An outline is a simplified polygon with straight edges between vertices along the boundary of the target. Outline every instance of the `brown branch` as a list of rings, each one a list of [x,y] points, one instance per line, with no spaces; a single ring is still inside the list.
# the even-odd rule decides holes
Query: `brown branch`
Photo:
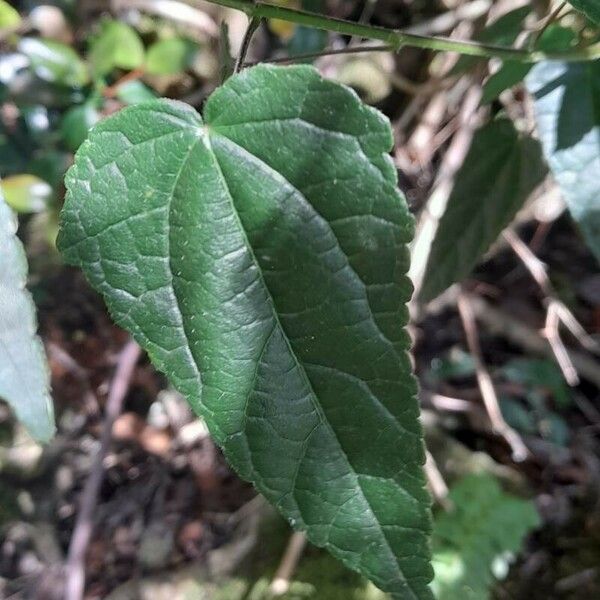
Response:
[[[505,312],[494,307],[480,297],[472,297],[470,301],[476,316],[493,334],[503,337],[513,344],[529,352],[554,357],[547,340],[543,338],[537,330],[523,323]],[[584,353],[572,350],[570,354],[571,359],[578,372],[584,377],[600,389],[600,368],[597,360]]]
[[[100,441],[100,447],[95,457],[82,493],[79,510],[70,543],[65,568],[65,600],[82,600],[85,586],[85,556],[90,541],[93,528],[93,514],[97,503],[98,495],[104,476],[104,470],[103,463],[111,441],[112,429],[114,422],[121,412],[123,401],[127,393],[136,364],[140,356],[141,350],[134,341],[129,341],[119,355],[116,370],[109,391]]]
[[[295,532],[291,535],[288,543],[269,589],[272,596],[280,596],[285,594],[289,589],[291,580],[304,549],[306,545],[306,536],[304,532]]]
[[[440,471],[434,458],[430,452],[426,449],[426,456],[425,471],[429,488],[433,497],[440,505],[444,510],[448,511],[453,508],[452,503],[448,498],[448,487]]]
[[[544,297],[544,303],[546,307],[546,317],[545,326],[542,332],[548,341],[558,364],[568,384],[574,386],[579,385],[579,375],[560,336],[559,328],[561,321],[584,348],[595,353],[599,352],[598,344],[585,330],[570,310],[558,297],[547,274],[546,266],[519,237],[512,230],[506,230],[503,234],[504,238],[529,272],[539,287]]]
[[[490,375],[484,363],[482,355],[474,312],[469,297],[462,292],[458,298],[457,304],[466,337],[467,345],[475,363],[476,375],[481,394],[493,431],[504,438],[511,448],[513,459],[518,462],[526,459],[529,453],[526,446],[517,432],[506,423],[501,411],[495,389]]]

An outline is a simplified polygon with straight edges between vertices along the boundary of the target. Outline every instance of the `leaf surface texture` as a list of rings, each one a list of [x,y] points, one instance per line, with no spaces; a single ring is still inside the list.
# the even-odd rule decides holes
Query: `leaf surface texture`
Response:
[[[212,434],[239,475],[249,480],[307,536],[397,598],[429,598],[429,501],[422,470],[424,455],[415,384],[408,356],[409,338],[404,330],[411,287],[406,274],[413,221],[396,186],[396,172],[387,154],[393,142],[388,121],[347,88],[321,78],[313,68],[259,66],[232,77],[206,101],[203,118],[188,106],[172,101],[155,101],[129,107],[95,127],[67,178],[68,191],[59,243],[68,261],[82,266],[94,286],[103,294],[116,321],[130,331],[209,425]]]

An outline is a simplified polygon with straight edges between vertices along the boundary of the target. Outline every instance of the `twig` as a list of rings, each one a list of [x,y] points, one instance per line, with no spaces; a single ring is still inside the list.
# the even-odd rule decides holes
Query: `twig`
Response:
[[[421,288],[425,274],[431,248],[440,220],[445,210],[453,186],[454,176],[462,165],[471,143],[472,137],[476,126],[474,117],[480,105],[481,93],[481,87],[477,85],[471,88],[464,100],[459,117],[460,126],[444,156],[434,188],[419,221],[417,232],[411,250],[411,263],[409,274],[415,288],[413,298],[417,298]]]
[[[582,346],[593,353],[600,353],[600,348],[596,342],[585,330],[570,310],[558,297],[547,274],[545,264],[539,260],[527,245],[512,231],[508,229],[503,234],[504,238],[515,252],[538,285],[544,296],[544,303],[546,307],[546,320],[543,335],[547,338],[568,385],[575,386],[579,384],[579,377],[560,336],[559,327],[561,322],[565,325]]]
[[[269,589],[270,593],[275,596],[280,596],[286,593],[289,589],[292,577],[306,544],[306,535],[302,532],[295,532],[291,535],[288,543]]]
[[[595,43],[585,47],[579,47],[562,52],[529,51],[505,46],[500,46],[469,40],[470,41],[431,36],[423,36],[373,25],[354,22],[325,15],[263,2],[259,0],[208,0],[210,3],[242,11],[252,18],[277,19],[309,27],[372,40],[378,40],[392,45],[399,50],[404,46],[408,46],[438,51],[456,52],[461,54],[485,58],[497,58],[529,63],[533,63],[549,60],[577,62],[593,60],[600,57],[600,43]]]
[[[421,387],[420,397],[422,402],[427,404],[439,411],[443,411],[468,413],[473,411],[475,405],[467,400],[460,398],[453,397],[426,390]]]
[[[251,17],[250,19],[240,47],[239,53],[234,68],[234,73],[238,73],[243,68],[245,57],[248,51],[253,35],[260,25],[262,19],[259,17]]]
[[[243,66],[253,66],[257,64],[266,62],[272,64],[296,62],[301,61],[315,59],[328,56],[358,54],[376,52],[394,52],[394,46],[383,44],[371,44],[365,45],[340,48],[336,48],[324,49],[324,51],[299,54],[288,56],[271,58],[264,61],[253,61],[245,62]]]
[[[553,353],[546,339],[540,336],[539,331],[526,325],[503,311],[492,306],[480,297],[471,297],[471,304],[476,316],[493,334],[503,337],[513,344],[522,348],[528,352],[553,357]],[[600,390],[600,366],[597,360],[583,353],[571,350],[570,357],[579,374],[591,382]]]
[[[440,505],[444,510],[448,511],[452,509],[452,503],[448,498],[448,487],[431,453],[427,449],[426,456],[425,471],[429,487],[433,497]]]
[[[110,86],[107,87],[102,90],[102,95],[106,98],[114,98],[118,93],[120,88],[124,85],[133,81],[135,81],[143,77],[145,73],[144,69],[135,69],[127,73]]]
[[[85,556],[91,537],[93,525],[93,515],[97,502],[99,490],[104,477],[104,470],[103,463],[110,444],[113,424],[121,412],[123,400],[127,393],[133,373],[141,352],[140,347],[133,341],[129,341],[119,355],[114,377],[109,390],[100,442],[100,447],[95,457],[82,493],[80,506],[69,547],[67,561],[65,567],[65,600],[82,600],[85,584]]]
[[[525,460],[529,453],[519,434],[507,424],[502,414],[494,386],[490,375],[483,361],[474,313],[469,297],[462,292],[458,297],[457,304],[466,337],[467,345],[475,363],[476,375],[482,398],[493,430],[504,438],[512,449],[513,459],[517,462]]]
[[[556,361],[560,368],[567,383],[571,386],[577,386],[580,382],[578,374],[570,358],[559,332],[560,319],[555,300],[551,300],[547,307],[545,326],[542,332],[543,336],[547,339],[554,354]]]
[[[566,0],[558,5],[555,9],[543,22],[540,28],[532,38],[530,42],[530,47],[532,50],[536,46],[538,41],[551,24],[555,22],[560,14],[567,5]]]

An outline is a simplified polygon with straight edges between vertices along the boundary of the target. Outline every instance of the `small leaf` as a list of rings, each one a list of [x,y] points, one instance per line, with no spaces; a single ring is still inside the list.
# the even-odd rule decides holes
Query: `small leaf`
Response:
[[[56,41],[29,37],[21,39],[19,43],[19,50],[28,57],[35,73],[39,78],[52,83],[58,83],[73,87],[80,87],[88,83],[89,77],[86,66],[75,51],[71,47]]]
[[[429,499],[423,473],[424,454],[415,385],[407,352],[410,340],[404,329],[411,286],[405,274],[414,222],[396,185],[396,171],[388,155],[393,142],[389,122],[345,87],[322,79],[314,68],[259,66],[232,77],[206,101],[203,120],[192,108],[176,101],[155,101],[130,107],[98,124],[80,150],[67,179],[67,195],[58,244],[68,262],[82,266],[93,285],[103,293],[116,323],[127,328],[205,420],[228,460],[317,545],[325,547],[348,566],[363,573],[398,599],[429,598]]]
[[[155,75],[167,75],[176,74],[186,70],[192,63],[199,49],[198,45],[192,41],[181,37],[159,40],[149,48],[146,63],[146,70],[148,74]]]
[[[586,15],[588,18],[596,24],[600,24],[600,2],[597,0],[569,0],[570,4]]]
[[[93,102],[89,101],[81,105],[73,107],[66,112],[61,123],[61,133],[66,144],[69,149],[75,152],[87,137],[90,128],[100,120],[100,115]]]
[[[89,77],[86,66],[75,51],[67,45],[51,40],[44,40],[36,38],[23,38],[19,43],[19,50],[28,57],[35,73],[39,78],[52,83],[58,83],[73,87],[80,87],[88,83]]]
[[[25,287],[27,272],[27,265],[24,250],[16,235],[17,221],[11,210],[0,195],[0,396],[11,405],[17,417],[36,440],[46,442],[54,435],[54,420],[52,403],[49,393],[49,374],[41,342],[36,335],[37,326],[33,302]]]
[[[4,29],[8,29],[16,27],[21,23],[21,18],[17,10],[10,5],[6,0],[0,0],[0,30]]]
[[[554,361],[542,359],[515,359],[503,367],[502,371],[503,375],[510,381],[523,385],[537,392],[541,390],[549,392],[556,406],[563,409],[569,408],[572,404],[571,394],[560,369]]]
[[[565,199],[571,215],[578,224],[589,247],[600,261],[600,139],[600,61],[581,63],[544,62],[534,66],[526,81],[529,90],[534,97],[537,126],[545,157]]]
[[[116,94],[118,99],[125,104],[130,105],[151,100],[156,98],[156,94],[147,86],[142,82],[138,80],[132,80],[124,83],[118,86]]]
[[[431,250],[421,293],[422,300],[430,300],[438,295],[453,283],[459,281],[468,275],[482,256],[523,205],[531,193],[544,179],[546,172],[539,144],[533,139],[519,133],[509,119],[499,119],[488,124],[476,132],[471,147],[463,164],[456,177],[454,187],[439,225]]]
[[[35,175],[25,174],[20,174],[7,177],[0,181],[0,188],[6,201],[12,209],[20,213],[31,213],[40,212],[46,209],[52,196],[52,189],[50,185]]]
[[[540,520],[533,503],[503,492],[493,476],[486,474],[468,475],[452,487],[449,496],[455,510],[440,513],[434,521],[433,542],[435,577],[432,586],[438,600],[457,600],[489,598],[494,579],[493,572],[499,570],[499,561],[507,562],[507,557],[518,552],[526,535],[539,525]],[[502,571],[507,573],[506,563]]]
[[[483,87],[482,102],[485,104],[493,101],[504,91],[518,84],[523,81],[525,77],[531,69],[531,65],[526,63],[521,63],[514,61],[507,61],[501,66],[499,70],[494,73],[488,78]]]
[[[93,66],[96,74],[102,76],[107,74],[116,68],[130,70],[143,66],[145,55],[143,43],[137,32],[130,26],[120,21],[112,20],[103,21],[100,32],[92,41],[89,53],[89,59]]]

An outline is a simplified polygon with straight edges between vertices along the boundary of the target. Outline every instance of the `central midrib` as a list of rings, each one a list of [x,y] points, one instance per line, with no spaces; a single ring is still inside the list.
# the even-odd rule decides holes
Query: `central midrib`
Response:
[[[296,355],[279,317],[273,297],[267,285],[259,263],[244,228],[236,208],[234,200],[218,159],[210,143],[210,136],[207,137],[208,146],[223,185],[231,204],[231,209],[251,258],[257,269],[259,277],[272,308],[272,316],[281,332],[287,348],[294,362],[297,366],[309,390],[312,403],[322,423],[324,423],[345,459],[349,469],[354,476],[356,489],[360,491],[361,496],[368,507],[384,541],[388,552],[396,566],[396,570],[400,578],[406,585],[412,596],[416,598],[408,581],[405,577],[396,558],[386,534],[361,487],[358,477],[359,477],[334,430],[328,420],[319,402],[311,381],[303,365]],[[301,515],[300,505],[298,509]],[[229,138],[224,138],[230,142]]]

